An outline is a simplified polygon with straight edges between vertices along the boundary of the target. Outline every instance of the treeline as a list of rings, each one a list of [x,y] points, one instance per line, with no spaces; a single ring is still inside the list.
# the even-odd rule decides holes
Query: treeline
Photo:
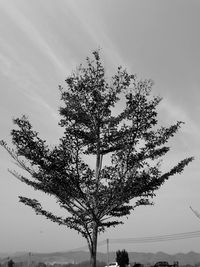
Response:
[[[12,261],[11,265],[9,261],[5,261],[5,262],[0,263],[0,267],[86,267],[90,266],[90,262],[89,261],[85,261],[80,263],[62,263],[64,264],[58,263],[54,263],[54,264],[39,262],[34,262],[32,261],[31,263],[25,262],[16,262]],[[97,261],[97,267],[105,267],[106,263],[104,262]]]
[[[24,261],[26,262],[15,262],[11,260],[5,260],[1,262],[0,263],[0,267],[88,267],[90,266],[90,262],[89,261],[85,261],[78,263],[53,263],[35,262],[34,261],[30,262]],[[128,265],[131,267],[154,267],[154,264],[149,263],[147,264],[142,264],[134,262],[132,264],[132,262]],[[180,264],[179,267],[200,267],[200,263],[197,263],[193,265],[191,264]],[[97,261],[97,267],[105,267],[107,264],[105,262],[101,261]]]
[[[83,261],[85,262],[76,263],[60,264],[55,263],[53,266],[54,267],[86,267],[90,266],[90,262],[88,261]],[[97,267],[105,267],[106,263],[104,262],[97,261]],[[48,265],[47,263],[46,267],[49,267],[53,265]],[[43,266],[36,266],[39,267],[45,267]]]

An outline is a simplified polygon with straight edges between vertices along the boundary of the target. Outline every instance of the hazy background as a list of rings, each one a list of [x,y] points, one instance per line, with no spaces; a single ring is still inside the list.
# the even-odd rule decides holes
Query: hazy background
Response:
[[[182,119],[186,123],[170,144],[172,148],[162,166],[166,169],[185,157],[194,155],[197,159],[188,166],[183,175],[173,177],[159,190],[153,207],[140,207],[126,220],[124,225],[108,231],[99,237],[99,241],[109,238],[119,238],[140,237],[181,233],[200,230],[200,221],[189,209],[190,205],[200,212],[200,203],[199,199],[200,189],[200,118],[200,107],[199,103],[200,95],[200,1],[187,0],[137,0],[98,0],[61,0],[57,1],[49,0],[0,0],[0,139],[10,140],[10,131],[13,127],[12,118],[26,114],[41,137],[47,139],[49,144],[56,144],[62,132],[57,125],[59,120],[58,111],[60,97],[58,88],[58,84],[65,85],[64,79],[95,49],[101,48],[108,79],[120,65],[125,66],[130,73],[137,73],[140,78],[152,78],[155,82],[153,93],[161,95],[163,100],[159,108],[159,119],[164,126]],[[64,251],[86,245],[85,240],[74,231],[57,225],[40,216],[36,216],[33,210],[18,202],[18,195],[37,197],[44,200],[45,206],[52,210],[56,209],[54,202],[21,183],[7,172],[7,168],[16,168],[12,161],[4,150],[0,148],[0,252],[29,251],[37,252]],[[119,245],[111,245],[110,250],[118,248],[125,248],[132,251],[151,252],[162,251],[170,253],[194,251],[200,252],[200,238],[195,238],[166,242],[141,244]],[[105,246],[101,248],[102,252],[106,250]]]

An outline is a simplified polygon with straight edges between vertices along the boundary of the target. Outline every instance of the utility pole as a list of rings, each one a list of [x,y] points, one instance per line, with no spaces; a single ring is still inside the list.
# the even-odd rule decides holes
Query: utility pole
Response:
[[[31,263],[31,252],[29,252],[28,255],[28,267],[30,267]]]
[[[106,239],[107,245],[107,267],[109,266],[109,239]]]

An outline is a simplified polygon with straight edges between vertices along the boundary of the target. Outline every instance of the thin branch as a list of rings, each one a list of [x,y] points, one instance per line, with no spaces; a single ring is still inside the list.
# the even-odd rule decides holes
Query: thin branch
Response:
[[[200,220],[200,213],[199,212],[195,210],[190,206],[190,208],[197,218],[198,217]]]

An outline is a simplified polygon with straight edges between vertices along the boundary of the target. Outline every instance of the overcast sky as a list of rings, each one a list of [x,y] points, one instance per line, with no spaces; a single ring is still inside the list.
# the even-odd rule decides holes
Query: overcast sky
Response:
[[[154,80],[153,93],[161,95],[163,100],[159,108],[159,120],[164,126],[182,119],[186,123],[170,144],[172,148],[163,164],[166,169],[187,156],[195,156],[195,161],[190,164],[182,175],[174,176],[159,190],[153,207],[140,207],[126,220],[124,225],[108,231],[98,239],[140,237],[182,233],[200,230],[200,221],[189,209],[190,205],[200,212],[200,104],[200,1],[196,0],[122,0],[61,0],[57,1],[49,0],[0,0],[0,139],[4,139],[10,142],[10,131],[12,127],[12,118],[26,114],[37,131],[41,133],[41,137],[47,139],[49,144],[56,144],[62,132],[58,126],[59,117],[58,110],[60,97],[58,88],[59,84],[64,85],[66,77],[96,49],[100,47],[108,77],[113,74],[119,65],[126,67],[129,72],[135,74],[142,78],[150,78]],[[46,206],[52,209],[56,208],[53,202],[43,195],[37,193],[18,181],[7,172],[7,168],[16,168],[4,149],[0,149],[0,252],[13,251],[64,251],[86,245],[85,240],[74,231],[57,225],[40,216],[36,216],[33,210],[17,201],[19,195],[34,197],[44,200]],[[131,251],[151,252],[162,251],[170,253],[194,251],[200,252],[200,237],[167,242],[140,244],[129,244],[111,245],[110,250],[120,249],[124,248]],[[102,252],[107,249],[101,246]]]

